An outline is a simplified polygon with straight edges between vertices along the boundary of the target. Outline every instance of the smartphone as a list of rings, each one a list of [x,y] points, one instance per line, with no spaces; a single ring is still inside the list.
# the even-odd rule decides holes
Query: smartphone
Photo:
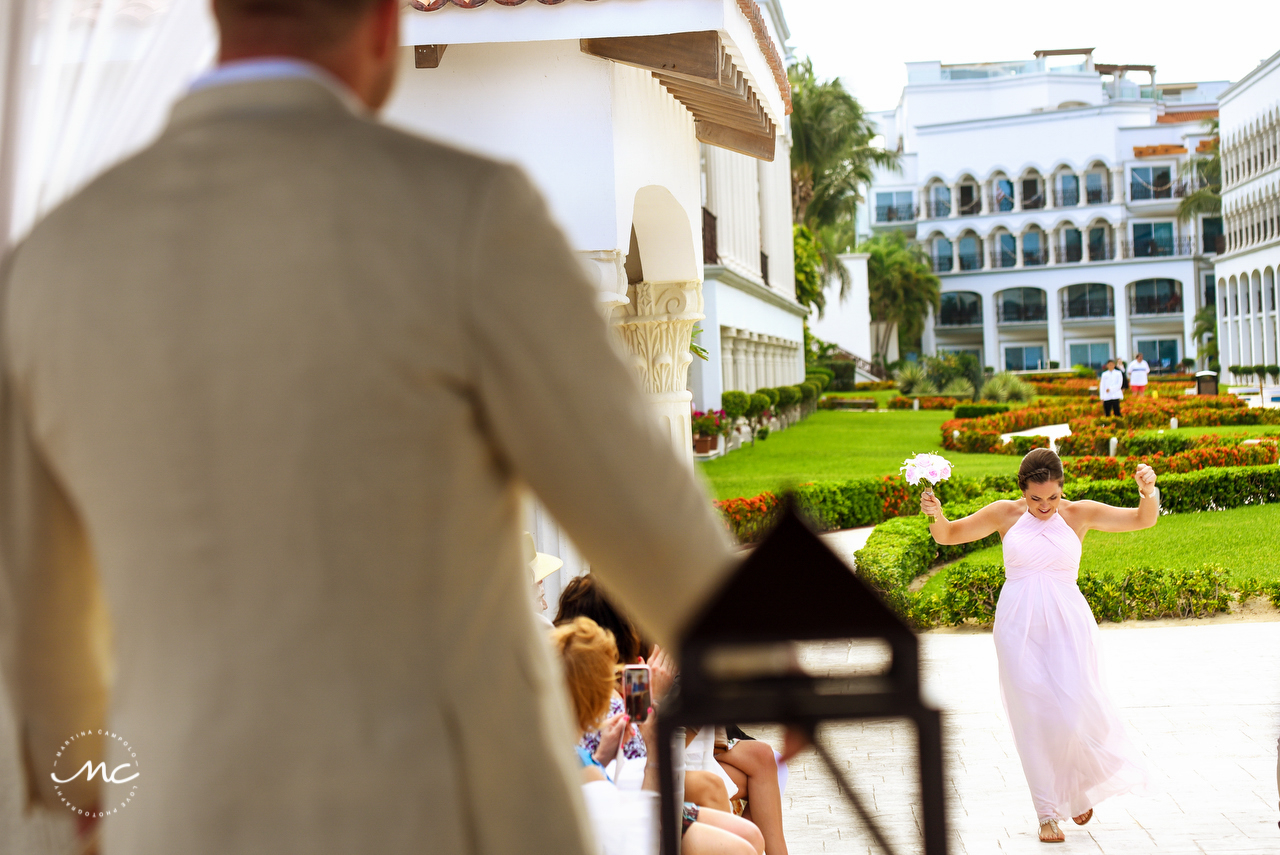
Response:
[[[623,696],[625,704],[625,711],[633,723],[646,722],[651,704],[651,668],[647,665],[626,665],[623,670]]]

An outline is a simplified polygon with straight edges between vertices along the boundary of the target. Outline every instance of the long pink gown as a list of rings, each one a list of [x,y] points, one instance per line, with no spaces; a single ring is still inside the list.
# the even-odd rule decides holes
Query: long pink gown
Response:
[[[1002,697],[1039,820],[1064,819],[1084,813],[1108,797],[1127,792],[1141,792],[1147,788],[1147,772],[1100,680],[1097,649],[1098,625],[1077,585],[1082,543],[1058,512],[1043,520],[1028,512],[1008,531],[1002,544],[1007,578],[998,600],[993,630],[998,661]]]

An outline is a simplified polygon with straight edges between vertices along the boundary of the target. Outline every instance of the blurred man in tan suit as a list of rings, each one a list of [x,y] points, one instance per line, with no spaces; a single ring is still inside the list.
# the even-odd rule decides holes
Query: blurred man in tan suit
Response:
[[[579,853],[588,847],[562,687],[531,614],[518,524],[520,485],[526,482],[558,518],[603,579],[660,641],[669,641],[728,569],[729,551],[707,499],[658,432],[630,373],[613,354],[590,287],[538,195],[519,171],[385,128],[369,118],[390,91],[398,39],[396,0],[216,0],[223,64],[178,104],[163,138],[56,210],[15,253],[4,275],[0,434],[0,559],[12,618],[4,623],[6,676],[15,695],[32,803],[63,810],[48,765],[69,734],[108,729],[138,746],[138,798],[101,822],[107,855],[363,852]],[[81,778],[61,790],[82,808],[97,792]]]

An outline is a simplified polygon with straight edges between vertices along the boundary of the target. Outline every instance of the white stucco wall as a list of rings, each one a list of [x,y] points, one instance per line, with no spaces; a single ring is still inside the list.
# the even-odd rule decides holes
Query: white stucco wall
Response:
[[[872,357],[873,347],[871,339],[871,316],[869,308],[869,291],[866,253],[840,255],[840,260],[852,278],[850,289],[843,300],[834,286],[828,293],[828,302],[822,317],[813,316],[810,320],[810,330],[819,339],[836,344],[845,350],[869,361]]]
[[[522,165],[538,185],[577,250],[626,249],[627,242],[619,243],[619,209],[627,209],[627,236],[634,193],[622,204],[615,193],[615,154],[612,107],[613,64],[581,54],[577,41],[450,45],[439,69],[415,69],[412,47],[401,48],[400,80],[382,116],[388,123],[487,156]]]

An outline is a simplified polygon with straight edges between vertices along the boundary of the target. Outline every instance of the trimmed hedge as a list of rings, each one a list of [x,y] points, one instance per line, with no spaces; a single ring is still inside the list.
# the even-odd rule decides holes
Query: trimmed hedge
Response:
[[[1200,617],[1227,610],[1234,597],[1224,569],[1217,565],[1207,564],[1192,570],[1137,567],[1120,572],[1080,572],[1078,585],[1096,620],[1120,622],[1129,619],[1140,619]],[[950,570],[942,594],[915,598],[912,615],[917,622],[932,625],[955,625],[970,619],[987,626],[993,622],[998,599],[1005,580],[1005,566],[995,562],[960,563]]]
[[[918,398],[920,410],[950,410],[956,406],[956,399],[952,397],[932,396]],[[913,401],[915,399],[899,395],[889,399],[887,406],[889,409],[902,410],[914,409]]]
[[[1009,411],[1009,406],[1005,404],[962,404],[955,407],[954,418],[959,419],[971,419],[989,415],[1004,413]]]
[[[940,426],[942,445],[949,450],[976,453],[1001,453],[1000,435],[1055,424],[1068,423],[1073,433],[1110,436],[1119,431],[1165,427],[1174,416],[1182,426],[1280,424],[1280,410],[1247,407],[1244,401],[1234,396],[1207,396],[1184,399],[1153,399],[1148,397],[1126,402],[1124,415],[1119,418],[1103,418],[1099,416],[1100,404],[1091,401],[1035,402],[1023,408],[973,419],[950,419]]]
[[[1275,465],[1280,460],[1280,451],[1273,443],[1251,446],[1232,446],[1196,448],[1170,455],[1159,452],[1153,455],[1128,456],[1122,459],[1105,456],[1088,456],[1063,459],[1064,469],[1070,477],[1087,477],[1095,479],[1121,479],[1132,476],[1140,464],[1150,465],[1158,475],[1189,472],[1212,468]]]
[[[878,525],[862,550],[856,552],[857,573],[880,591],[887,602],[900,614],[920,626],[956,623],[970,617],[982,620],[987,603],[993,612],[998,586],[989,566],[966,577],[967,570],[954,569],[948,579],[948,591],[941,596],[912,594],[905,586],[936,563],[954,559],[994,543],[996,535],[974,543],[945,546],[934,543],[922,514]],[[1131,617],[1181,616],[1225,610],[1229,592],[1218,571],[1179,571],[1139,568],[1118,576],[1082,574],[1080,584],[1098,619],[1122,620]],[[1280,501],[1280,467],[1231,467],[1165,475],[1160,481],[1162,513],[1184,513],[1223,509]],[[1139,497],[1134,480],[1082,480],[1067,482],[1062,493],[1069,500],[1095,500],[1122,507],[1135,507]],[[948,517],[954,519],[971,513],[994,500],[1019,498],[1017,490],[999,491],[1016,480],[1008,476],[982,479],[988,490],[972,500],[947,505]],[[1241,599],[1263,592],[1280,608],[1280,582],[1241,591]],[[1002,567],[998,583],[1003,583]]]

